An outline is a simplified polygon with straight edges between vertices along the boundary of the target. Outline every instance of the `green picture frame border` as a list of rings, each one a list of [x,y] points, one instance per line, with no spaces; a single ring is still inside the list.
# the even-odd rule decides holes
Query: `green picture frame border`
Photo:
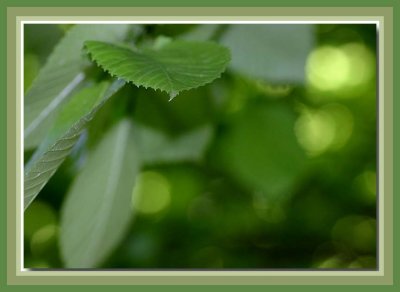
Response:
[[[2,64],[8,64],[1,67],[0,123],[1,142],[0,147],[1,158],[0,179],[1,194],[0,199],[1,232],[0,250],[0,290],[23,288],[14,285],[35,285],[34,289],[49,289],[51,285],[132,285],[250,285],[255,289],[261,285],[281,285],[273,288],[288,289],[294,285],[313,285],[306,289],[316,288],[321,285],[363,285],[359,289],[394,289],[398,284],[398,278],[392,276],[398,274],[399,254],[392,249],[399,241],[399,233],[393,226],[393,222],[398,221],[398,215],[392,210],[399,206],[398,201],[393,195],[398,191],[398,182],[393,180],[398,166],[398,156],[393,154],[394,145],[399,145],[399,133],[394,131],[394,125],[398,123],[398,118],[394,114],[399,102],[393,99],[393,93],[398,91],[398,84],[393,84],[393,73],[398,70],[399,62],[393,58],[393,52],[398,45],[398,40],[393,33],[393,28],[399,25],[397,17],[400,1],[342,1],[259,1],[253,0],[211,1],[193,2],[189,3],[179,0],[165,2],[161,1],[125,1],[121,0],[107,1],[102,0],[92,1],[82,0],[58,1],[40,0],[35,2],[26,0],[17,1],[0,1],[1,33],[2,37],[1,48]],[[23,17],[30,17],[39,16],[126,16],[142,15],[162,17],[180,16],[193,17],[199,16],[232,17],[236,18],[253,16],[289,16],[294,18],[311,17],[326,19],[331,16],[350,17],[355,18],[375,17],[384,21],[384,49],[380,52],[384,57],[381,88],[384,92],[385,112],[379,114],[383,118],[384,148],[379,150],[384,153],[385,169],[379,169],[380,173],[384,173],[385,200],[381,215],[385,220],[384,272],[383,276],[355,276],[346,272],[339,276],[325,276],[318,272],[306,272],[316,274],[309,276],[294,276],[285,271],[277,272],[273,275],[265,277],[254,275],[243,276],[219,275],[196,276],[192,275],[160,275],[150,272],[141,276],[130,276],[121,271],[112,276],[96,275],[89,271],[85,271],[66,276],[52,272],[40,272],[40,274],[21,275],[16,268],[16,244],[17,240],[15,198],[18,191],[16,182],[17,166],[20,162],[17,157],[16,130],[20,123],[17,111],[16,89],[18,61],[16,52],[17,42],[16,34],[17,24]],[[107,286],[97,286],[97,289],[107,289]],[[325,286],[321,289],[336,289]],[[241,288],[232,286],[225,289]],[[373,285],[386,285],[379,288]],[[175,286],[168,286],[168,289],[174,289]],[[352,290],[357,287],[349,286]]]

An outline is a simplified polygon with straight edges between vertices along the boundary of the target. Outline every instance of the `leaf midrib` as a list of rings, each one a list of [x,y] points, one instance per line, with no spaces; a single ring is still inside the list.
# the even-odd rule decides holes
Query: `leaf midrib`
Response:
[[[24,131],[24,139],[26,139],[40,124],[43,120],[47,118],[58,105],[62,103],[77,86],[83,81],[85,77],[83,73],[79,73],[79,74],[75,76],[71,82],[65,86],[55,98],[38,114],[36,118],[31,121],[28,127]]]
[[[98,232],[99,228],[103,225],[109,216],[113,207],[113,203],[116,196],[113,195],[118,185],[118,178],[121,174],[124,155],[127,147],[129,135],[126,132],[125,125],[122,125],[122,127],[118,129],[117,135],[114,140],[117,141],[117,146],[114,150],[114,155],[111,160],[110,173],[112,174],[108,177],[107,184],[107,188],[103,195],[103,199],[100,200],[101,204],[98,212],[106,214],[99,217],[102,219],[95,225],[91,232],[86,235],[86,240],[91,239],[91,235],[97,236],[97,240],[91,240],[96,244],[92,247],[92,251],[97,251],[98,245],[103,241],[99,240],[104,236],[104,232]],[[86,258],[91,258],[90,252],[86,253]]]

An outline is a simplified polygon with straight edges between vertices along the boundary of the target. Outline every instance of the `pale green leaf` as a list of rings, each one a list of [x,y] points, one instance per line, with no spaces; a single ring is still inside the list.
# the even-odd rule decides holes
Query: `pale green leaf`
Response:
[[[24,145],[25,149],[36,147],[44,137],[54,121],[60,108],[67,100],[71,96],[71,92],[82,83],[85,77],[83,71],[85,64],[87,64],[87,57],[82,53],[83,43],[88,39],[114,42],[122,40],[126,34],[129,26],[126,24],[110,25],[96,24],[80,24],[73,27],[67,32],[65,36],[57,45],[29,89],[24,98]]]
[[[157,50],[144,49],[140,51],[107,43],[95,41],[87,41],[85,45],[92,59],[112,75],[123,79],[129,81],[138,86],[148,87],[167,92],[171,98],[177,95],[180,91],[192,89],[209,83],[220,76],[225,69],[230,59],[229,50],[215,43],[209,42],[199,42],[173,41],[166,44]]]
[[[240,73],[246,74],[251,77],[279,83],[302,83],[305,78],[305,66],[306,58],[313,48],[314,42],[314,36],[313,25],[305,24],[235,24],[229,26],[221,37],[220,42],[231,50],[232,57],[231,68]]]
[[[24,183],[24,203],[25,209],[27,208],[64,160],[68,156],[83,130],[98,109],[119,89],[123,86],[124,81],[115,81],[110,87],[107,82],[103,82],[88,88],[83,89],[72,97],[63,107],[51,129],[30,160],[25,168]]]
[[[132,217],[132,208],[131,199],[135,178],[139,170],[139,165],[132,133],[132,126],[128,120],[123,120],[108,132],[90,155],[81,172],[73,183],[62,209],[61,224],[61,253],[67,268],[90,268],[97,267],[104,260],[120,241]]]
[[[138,149],[142,163],[166,163],[188,161],[197,161],[201,159],[212,138],[212,128],[209,126],[204,126],[185,134],[172,138],[168,137],[164,133],[142,125],[137,125],[135,128],[135,136]]]

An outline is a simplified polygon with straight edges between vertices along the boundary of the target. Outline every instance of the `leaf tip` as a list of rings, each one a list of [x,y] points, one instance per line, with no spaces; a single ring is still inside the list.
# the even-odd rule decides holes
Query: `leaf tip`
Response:
[[[176,91],[171,91],[169,94],[169,100],[167,101],[171,102],[178,94],[178,92]]]

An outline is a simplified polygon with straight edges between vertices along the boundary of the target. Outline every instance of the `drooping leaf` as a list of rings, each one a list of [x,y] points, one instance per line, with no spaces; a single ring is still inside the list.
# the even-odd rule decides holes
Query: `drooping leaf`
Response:
[[[130,121],[124,120],[109,130],[91,154],[81,172],[73,183],[62,208],[61,227],[61,251],[66,267],[71,268],[90,268],[97,267],[107,256],[119,242],[131,219],[132,213],[131,197],[135,178],[139,170],[139,164],[132,133],[132,127]]]
[[[87,58],[82,52],[83,42],[89,39],[107,41],[121,41],[125,35],[128,29],[128,25],[124,24],[113,25],[107,24],[81,24],[73,27],[67,32],[65,36],[57,45],[29,89],[24,98],[24,145],[25,149],[37,146],[44,137],[54,121],[60,108],[68,99],[75,88],[82,83],[85,77],[83,71],[85,64],[87,64]]]
[[[284,197],[289,194],[299,176],[304,169],[306,162],[305,154],[299,145],[294,132],[295,116],[291,110],[282,104],[272,102],[268,103],[259,101],[252,103],[232,117],[232,121],[227,125],[227,129],[217,143],[215,158],[218,167],[222,167],[238,181],[248,188],[257,191],[270,198],[277,198]]]
[[[197,161],[201,159],[212,137],[212,128],[207,125],[187,133],[174,138],[170,138],[163,133],[141,125],[137,125],[135,128],[135,134],[138,150],[142,163],[170,163],[186,161]]]
[[[281,83],[303,83],[305,76],[304,70],[306,59],[313,47],[314,43],[314,38],[313,25],[305,24],[235,24],[230,26],[221,37],[221,44],[225,45],[231,50],[232,58],[231,67],[236,71],[250,76],[254,78],[259,78],[267,81]]]
[[[150,87],[154,89],[167,92],[171,98],[175,97],[180,91],[192,89],[209,83],[220,76],[225,69],[230,59],[229,50],[217,44],[209,42],[199,42],[173,41],[166,44],[161,48],[156,50],[146,49],[140,51],[107,43],[95,41],[87,41],[85,45],[92,59],[112,75],[133,83],[138,86]]]
[[[46,137],[40,145],[25,168],[24,181],[24,203],[25,209],[27,208],[71,151],[78,139],[82,131],[98,109],[118,90],[123,86],[124,81],[115,81],[110,87],[106,81],[84,89],[72,97],[64,106]]]

